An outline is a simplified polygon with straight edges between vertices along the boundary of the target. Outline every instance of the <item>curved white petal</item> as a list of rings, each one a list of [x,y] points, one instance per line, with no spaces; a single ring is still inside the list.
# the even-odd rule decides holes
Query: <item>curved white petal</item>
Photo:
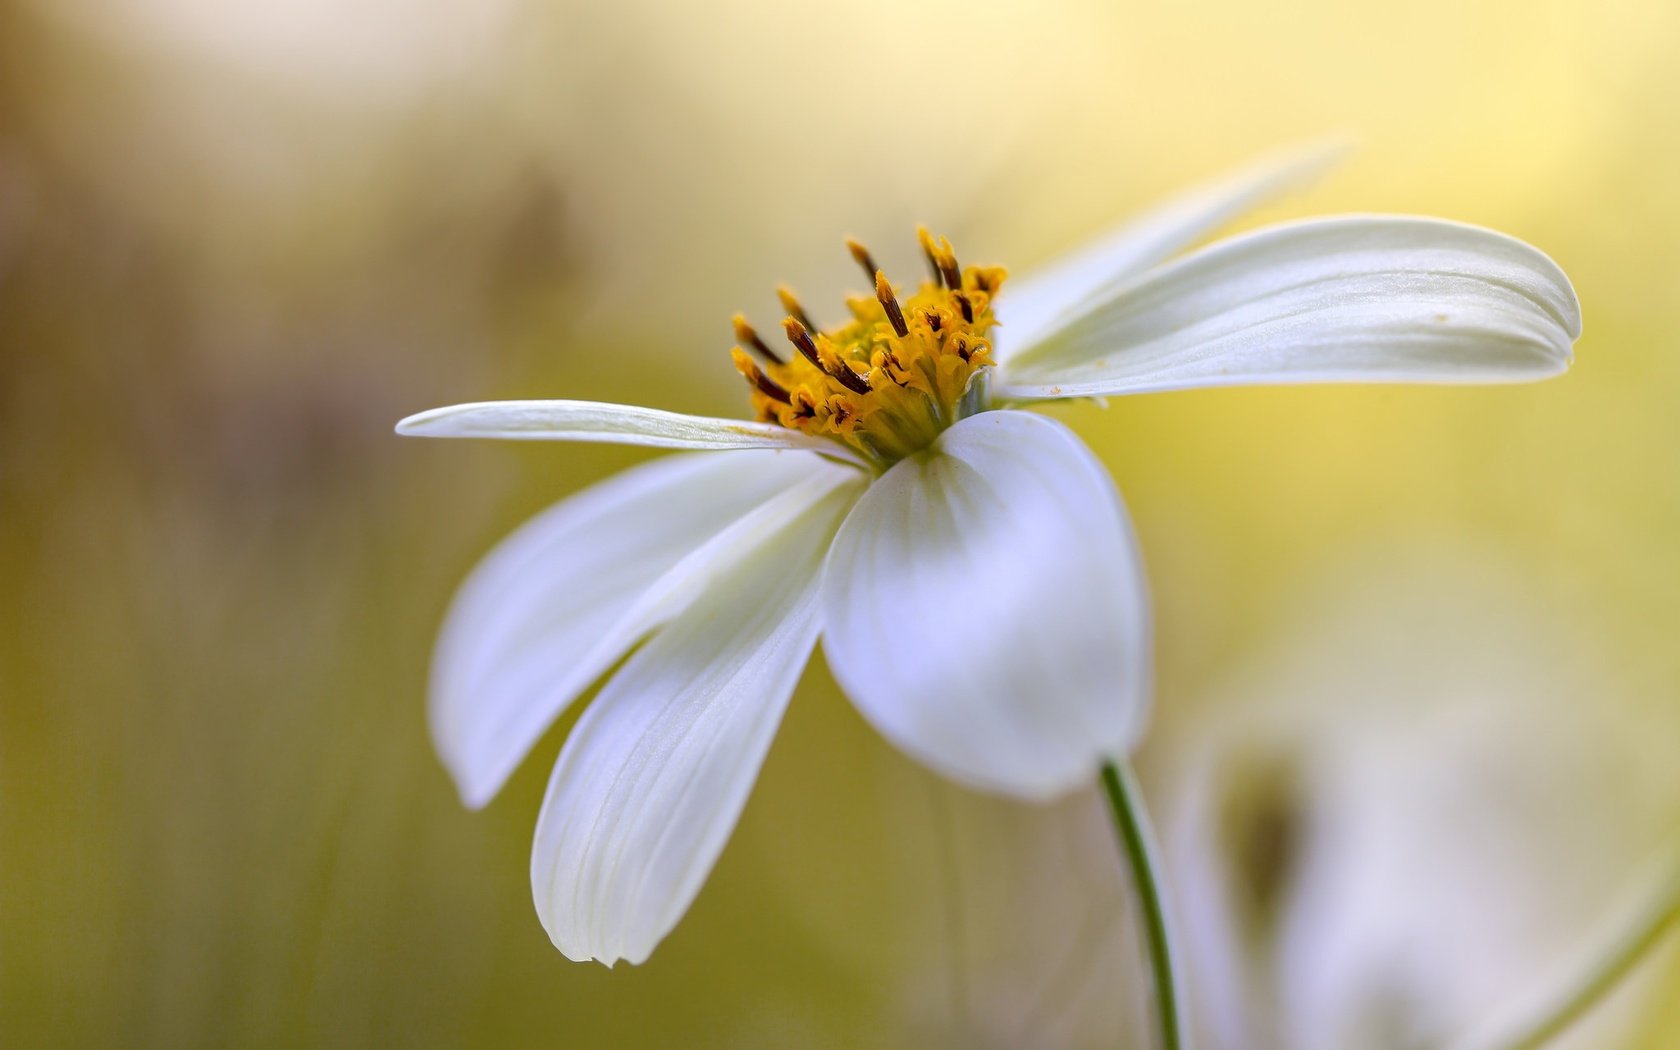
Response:
[[[1386,382],[1492,382],[1543,378],[1567,369],[1580,327],[1579,304],[1565,275],[1547,256],[1518,240],[1484,229],[1422,217],[1348,216],[1281,225],[1220,243],[1151,273],[1090,309],[1030,351],[1008,362],[994,391],[1004,398],[1097,396],[1214,385],[1335,381]]]
[[[672,456],[637,467],[558,503],[512,534],[478,565],[459,590],[445,619],[433,661],[429,717],[434,742],[468,806],[485,805],[556,716],[647,631],[682,608],[740,538],[739,518],[811,477],[844,478],[857,473],[806,453],[759,452]]]
[[[823,555],[842,516],[862,484],[861,480],[825,488],[807,483],[803,508],[714,581],[702,597],[660,631],[611,679],[574,728],[554,769],[538,822],[530,871],[537,912],[555,945],[570,959],[641,962],[676,923],[698,892],[739,816],[818,631],[817,584]]]
[[[1342,142],[1316,144],[1270,155],[1218,180],[1192,188],[1053,263],[1007,283],[995,306],[1001,326],[996,340],[999,360],[1006,360],[1053,332],[1064,316],[1101,291],[1121,283],[1168,258],[1273,197],[1301,187],[1320,176],[1346,150]]]
[[[840,530],[826,566],[823,591],[824,647],[832,671],[864,716],[888,739],[920,761],[970,787],[1026,798],[1043,799],[1089,783],[1103,757],[1122,753],[1140,731],[1146,714],[1149,677],[1148,603],[1140,559],[1119,495],[1093,455],[1060,423],[1024,412],[992,411],[963,420],[944,433],[931,450],[897,463],[866,492]]]
[[[568,400],[518,400],[459,404],[428,410],[400,420],[395,431],[407,436],[596,442],[657,447],[714,450],[762,448],[807,449],[842,458],[856,459],[843,445],[773,424],[740,420],[686,415],[632,405]]]

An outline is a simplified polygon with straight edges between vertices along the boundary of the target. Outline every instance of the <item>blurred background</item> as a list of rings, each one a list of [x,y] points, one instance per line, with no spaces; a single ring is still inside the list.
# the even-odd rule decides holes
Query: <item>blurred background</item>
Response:
[[[620,399],[717,415],[747,407],[728,358],[730,313],[775,321],[774,283],[789,280],[820,316],[858,281],[840,238],[859,235],[891,271],[912,272],[916,221],[950,235],[965,260],[1029,269],[1162,195],[1281,145],[1339,131],[1360,146],[1325,182],[1246,223],[1346,210],[1422,212],[1495,227],[1541,246],[1575,279],[1587,320],[1574,371],[1544,385],[1488,389],[1322,388],[1173,393],[1058,409],[1110,466],[1136,517],[1158,605],[1159,686],[1154,728],[1137,760],[1167,842],[1204,1044],[1216,1047],[1428,1047],[1513,1010],[1586,947],[1680,819],[1680,364],[1673,313],[1680,286],[1680,7],[1664,0],[1129,5],[1089,0],[656,3],[7,0],[0,9],[0,1040],[9,1046],[1068,1046],[1141,1044],[1136,926],[1094,796],[1040,809],[981,799],[935,780],[880,743],[814,665],[731,845],[689,916],[642,968],[570,964],[550,947],[529,903],[527,849],[558,728],[486,812],[463,810],[425,737],[424,688],[432,636],[454,585],[497,539],[539,507],[646,456],[625,449],[398,441],[394,420],[434,404],[512,396]],[[1680,1045],[1680,956],[1670,944],[1575,1035],[1572,1047]]]

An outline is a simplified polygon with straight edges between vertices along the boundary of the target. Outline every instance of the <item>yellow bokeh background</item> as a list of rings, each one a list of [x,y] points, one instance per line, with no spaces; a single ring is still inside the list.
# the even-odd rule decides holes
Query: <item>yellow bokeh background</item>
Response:
[[[1540,385],[1478,389],[1334,387],[1183,392],[1056,408],[1111,468],[1139,528],[1158,612],[1154,727],[1139,756],[1192,928],[1223,893],[1266,895],[1236,978],[1195,949],[1198,1023],[1212,1047],[1248,1024],[1248,1046],[1289,1046],[1317,1014],[1312,958],[1344,958],[1371,983],[1321,1006],[1339,1015],[1369,994],[1372,1046],[1433,1045],[1509,1008],[1579,951],[1680,817],[1680,586],[1680,7],[1667,0],[1143,5],[1059,2],[723,3],[227,4],[206,0],[9,0],[0,12],[0,1035],[5,1046],[581,1046],[1142,1045],[1134,926],[1091,798],[1040,810],[967,796],[899,758],[853,713],[817,661],[800,689],[736,835],[691,913],[644,967],[576,966],[549,947],[528,898],[528,840],[561,726],[485,812],[464,811],[426,740],[423,695],[432,636],[453,587],[499,536],[549,502],[646,456],[625,449],[399,441],[390,426],[405,413],[456,401],[564,395],[729,415],[747,406],[726,354],[734,310],[770,326],[784,279],[821,318],[857,280],[840,238],[859,235],[889,270],[911,272],[917,221],[948,234],[965,260],[1029,269],[1175,189],[1292,142],[1340,134],[1356,147],[1329,177],[1237,227],[1335,211],[1412,212],[1492,226],[1542,247],[1576,282],[1587,324],[1571,373]],[[1666,1047],[1680,1039],[1680,962],[1669,947],[1573,1037],[1580,1047]]]

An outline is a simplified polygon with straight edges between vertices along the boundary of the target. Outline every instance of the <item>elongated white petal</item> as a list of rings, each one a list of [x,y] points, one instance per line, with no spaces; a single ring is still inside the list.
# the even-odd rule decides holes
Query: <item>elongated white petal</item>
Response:
[[[1008,282],[995,307],[1001,326],[996,340],[1000,361],[1020,353],[1053,331],[1064,317],[1092,297],[1143,272],[1272,198],[1303,186],[1320,176],[1345,150],[1341,143],[1318,143],[1265,157],[1216,181],[1190,189],[1046,267]]]
[[[1147,710],[1149,651],[1147,595],[1140,560],[1118,493],[1092,454],[1060,423],[1024,412],[992,411],[969,417],[945,432],[929,452],[900,461],[870,487],[841,528],[824,572],[824,648],[833,672],[864,716],[886,737],[915,758],[968,786],[1019,797],[1043,799],[1092,782],[1101,757],[1122,754],[1140,730]]]
[[[1281,225],[1214,245],[1123,288],[1008,365],[996,390],[1001,397],[1033,398],[1110,395],[1202,386],[1333,381],[1390,382],[1493,382],[1543,378],[1566,369],[1580,328],[1579,304],[1565,274],[1545,255],[1518,240],[1484,229],[1424,218],[1350,216]]]
[[[822,557],[841,518],[862,484],[861,480],[837,486],[806,483],[803,508],[721,575],[699,600],[655,635],[610,681],[578,722],[554,769],[536,829],[531,881],[538,914],[555,945],[570,959],[642,962],[687,910],[733,829],[818,632],[817,587]]]
[[[461,404],[437,408],[410,416],[397,423],[396,432],[409,436],[595,442],[670,448],[713,450],[765,448],[807,449],[842,458],[855,458],[840,444],[768,423],[686,415],[632,405],[566,400],[520,400]]]
[[[434,742],[468,806],[484,805],[564,707],[620,657],[645,632],[680,609],[712,575],[740,531],[737,520],[809,477],[845,478],[855,472],[804,452],[757,452],[671,456],[630,470],[553,506],[502,542],[472,573],[457,593],[440,636],[432,670],[430,720]]]

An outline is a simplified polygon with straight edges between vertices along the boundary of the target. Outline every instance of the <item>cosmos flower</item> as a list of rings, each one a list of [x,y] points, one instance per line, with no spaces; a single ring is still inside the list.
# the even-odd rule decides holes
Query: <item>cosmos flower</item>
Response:
[[[1270,610],[1265,638],[1200,700],[1206,716],[1183,727],[1163,767],[1174,771],[1160,794],[1188,971],[1194,981],[1202,1050],[1397,1050],[1404,1047],[1536,1049],[1516,1037],[1529,1021],[1554,1013],[1580,991],[1612,947],[1602,934],[1641,930],[1638,911],[1609,905],[1674,901],[1676,889],[1647,888],[1641,857],[1673,827],[1672,805],[1635,789],[1671,766],[1669,756],[1637,746],[1652,730],[1617,697],[1602,644],[1495,547],[1434,540],[1380,541],[1345,550],[1314,578],[1296,580],[1296,601]],[[1646,1046],[1621,1028],[1665,995],[1659,981],[1617,990],[1619,1003],[1555,1046]],[[1649,873],[1672,878],[1680,853]]]
[[[849,300],[849,323],[823,332],[785,289],[780,350],[737,316],[734,363],[747,382],[755,419],[700,418],[636,406],[560,400],[463,404],[422,412],[398,424],[400,434],[608,442],[698,451],[645,464],[563,501],[505,540],[466,581],[450,610],[435,653],[430,714],[433,737],[468,806],[483,806],[566,706],[622,660],[565,741],[539,814],[531,867],[536,910],[555,945],[571,959],[642,962],[687,910],[733,829],[801,672],[819,638],[834,676],[866,720],[902,751],[962,785],[1024,799],[1048,799],[1092,782],[1102,762],[1126,754],[1146,722],[1150,673],[1149,606],[1140,559],[1122,502],[1101,464],[1065,425],[1030,410],[1042,401],[1216,385],[1323,381],[1489,382],[1543,378],[1566,369],[1579,328],[1578,304],[1564,273],[1538,250],[1495,232],[1426,218],[1354,216],[1285,223],[1166,261],[1248,207],[1316,172],[1321,159],[1266,163],[1184,196],[1040,273],[1013,282],[997,267],[960,267],[949,242],[921,233],[930,276],[915,286],[894,285],[860,244],[850,245],[874,293]]]

